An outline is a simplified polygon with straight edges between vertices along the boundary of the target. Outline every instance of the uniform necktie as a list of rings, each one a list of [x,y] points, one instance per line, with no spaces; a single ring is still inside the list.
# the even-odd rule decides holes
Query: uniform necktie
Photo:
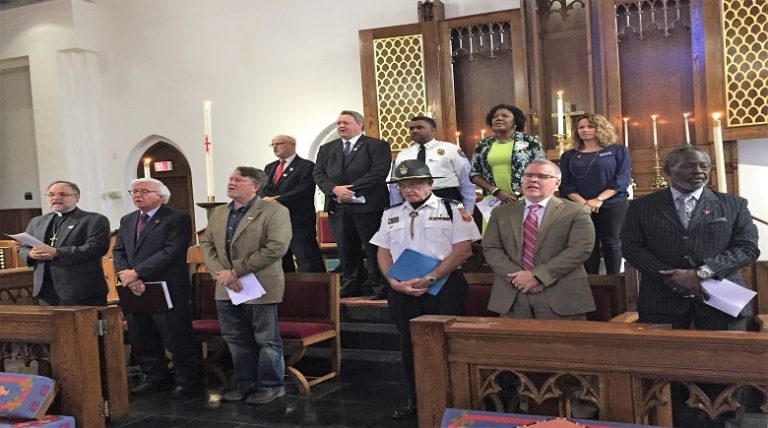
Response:
[[[139,238],[144,228],[148,222],[149,219],[149,215],[143,212],[140,216],[139,222],[138,222],[136,230],[136,235],[137,241]]]
[[[345,141],[344,144],[343,150],[345,157],[349,155],[351,152],[351,142],[349,141]]]
[[[529,205],[529,211],[527,216],[524,221],[523,228],[523,269],[527,271],[533,271],[534,265],[536,246],[536,239],[538,228],[538,217],[536,213],[541,206],[537,204]]]
[[[682,224],[686,228],[687,228],[691,218],[696,203],[696,199],[692,195],[688,194],[689,195],[682,195],[678,197],[678,214]]]
[[[273,178],[273,185],[277,185],[281,178],[284,171],[286,161],[284,159],[280,159],[279,164],[275,171]]]
[[[417,159],[421,161],[426,163],[426,159],[425,146],[424,144],[421,144],[418,150]]]

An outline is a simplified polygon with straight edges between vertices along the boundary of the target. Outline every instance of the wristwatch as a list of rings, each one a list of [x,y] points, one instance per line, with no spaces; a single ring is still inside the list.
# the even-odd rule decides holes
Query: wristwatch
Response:
[[[701,265],[696,271],[696,276],[701,280],[706,280],[712,278],[715,274],[710,268],[705,265]]]
[[[429,284],[432,284],[436,282],[436,278],[435,277],[430,275],[427,275],[423,277]]]

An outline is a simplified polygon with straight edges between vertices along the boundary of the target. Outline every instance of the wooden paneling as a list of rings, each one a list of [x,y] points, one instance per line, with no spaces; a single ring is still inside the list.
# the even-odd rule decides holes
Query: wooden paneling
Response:
[[[35,217],[42,214],[42,210],[39,208],[26,208],[22,209],[4,209],[0,210],[0,233],[9,233],[13,234],[25,231],[30,220]]]

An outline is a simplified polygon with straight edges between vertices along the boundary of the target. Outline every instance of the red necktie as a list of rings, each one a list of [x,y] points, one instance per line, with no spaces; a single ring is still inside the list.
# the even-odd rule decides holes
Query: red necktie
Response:
[[[273,185],[275,185],[279,182],[284,171],[284,169],[286,161],[283,159],[281,159],[273,177]]]
[[[523,228],[523,269],[527,271],[533,271],[535,263],[536,239],[538,227],[538,217],[535,213],[541,205],[535,204],[530,206],[528,214],[524,221]]]
[[[149,217],[147,213],[142,213],[140,216],[139,222],[138,222],[136,230],[136,239],[138,240],[144,228],[148,222]]]

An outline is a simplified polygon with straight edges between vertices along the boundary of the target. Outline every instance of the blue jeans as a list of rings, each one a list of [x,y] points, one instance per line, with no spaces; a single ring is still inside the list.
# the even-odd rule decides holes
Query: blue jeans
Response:
[[[273,389],[282,387],[285,369],[282,341],[279,332],[277,304],[242,304],[235,306],[230,301],[218,300],[216,302],[222,335],[227,344],[232,357],[235,374],[238,380],[238,387],[243,392],[252,392],[259,388]]]

